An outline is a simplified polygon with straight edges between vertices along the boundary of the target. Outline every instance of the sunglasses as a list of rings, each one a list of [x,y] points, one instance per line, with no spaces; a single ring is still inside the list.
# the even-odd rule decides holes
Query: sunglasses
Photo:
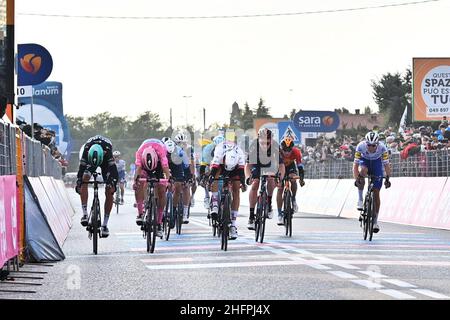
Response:
[[[379,144],[367,144],[368,147],[374,147],[378,145]]]

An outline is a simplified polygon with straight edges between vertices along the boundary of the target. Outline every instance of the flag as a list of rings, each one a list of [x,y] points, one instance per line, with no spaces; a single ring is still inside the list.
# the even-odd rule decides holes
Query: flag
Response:
[[[399,128],[398,132],[403,134],[404,133],[404,129],[406,125],[407,110],[407,106],[406,106],[402,116],[399,124]]]

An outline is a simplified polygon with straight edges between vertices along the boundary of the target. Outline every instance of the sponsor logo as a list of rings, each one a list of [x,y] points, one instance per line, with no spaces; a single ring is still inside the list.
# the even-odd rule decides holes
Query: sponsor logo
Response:
[[[20,63],[23,69],[28,73],[35,74],[39,71],[41,67],[42,59],[41,57],[34,54],[35,53],[29,53],[31,54],[27,54],[22,58],[20,59]]]

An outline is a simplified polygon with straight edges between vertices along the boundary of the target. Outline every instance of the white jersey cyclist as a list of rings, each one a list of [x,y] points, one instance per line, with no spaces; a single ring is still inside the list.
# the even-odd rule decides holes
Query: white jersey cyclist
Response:
[[[231,152],[235,154],[237,158],[236,163],[238,167],[245,167],[246,157],[242,149],[233,143],[229,142],[222,142],[216,146],[214,152],[214,156],[211,162],[211,167],[215,167],[223,165],[227,171],[231,171],[237,168],[226,168],[224,161],[224,157],[227,152]]]
[[[371,161],[375,160],[382,159],[382,163],[385,164],[389,162],[389,155],[388,151],[386,147],[383,143],[379,142],[377,147],[375,151],[373,152],[369,152],[367,143],[366,141],[362,141],[357,145],[356,149],[354,162],[358,162],[363,159]]]

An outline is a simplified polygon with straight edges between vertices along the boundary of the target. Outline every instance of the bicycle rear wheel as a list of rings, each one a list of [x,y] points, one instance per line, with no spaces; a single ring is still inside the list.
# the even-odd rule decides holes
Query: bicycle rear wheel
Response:
[[[268,209],[267,202],[265,202],[263,206],[263,208],[261,218],[260,234],[259,238],[260,243],[263,243],[264,239],[265,231],[266,218],[268,213]]]
[[[117,212],[115,213],[119,214],[119,210],[120,200],[118,191],[116,191],[116,196],[115,203]]]

